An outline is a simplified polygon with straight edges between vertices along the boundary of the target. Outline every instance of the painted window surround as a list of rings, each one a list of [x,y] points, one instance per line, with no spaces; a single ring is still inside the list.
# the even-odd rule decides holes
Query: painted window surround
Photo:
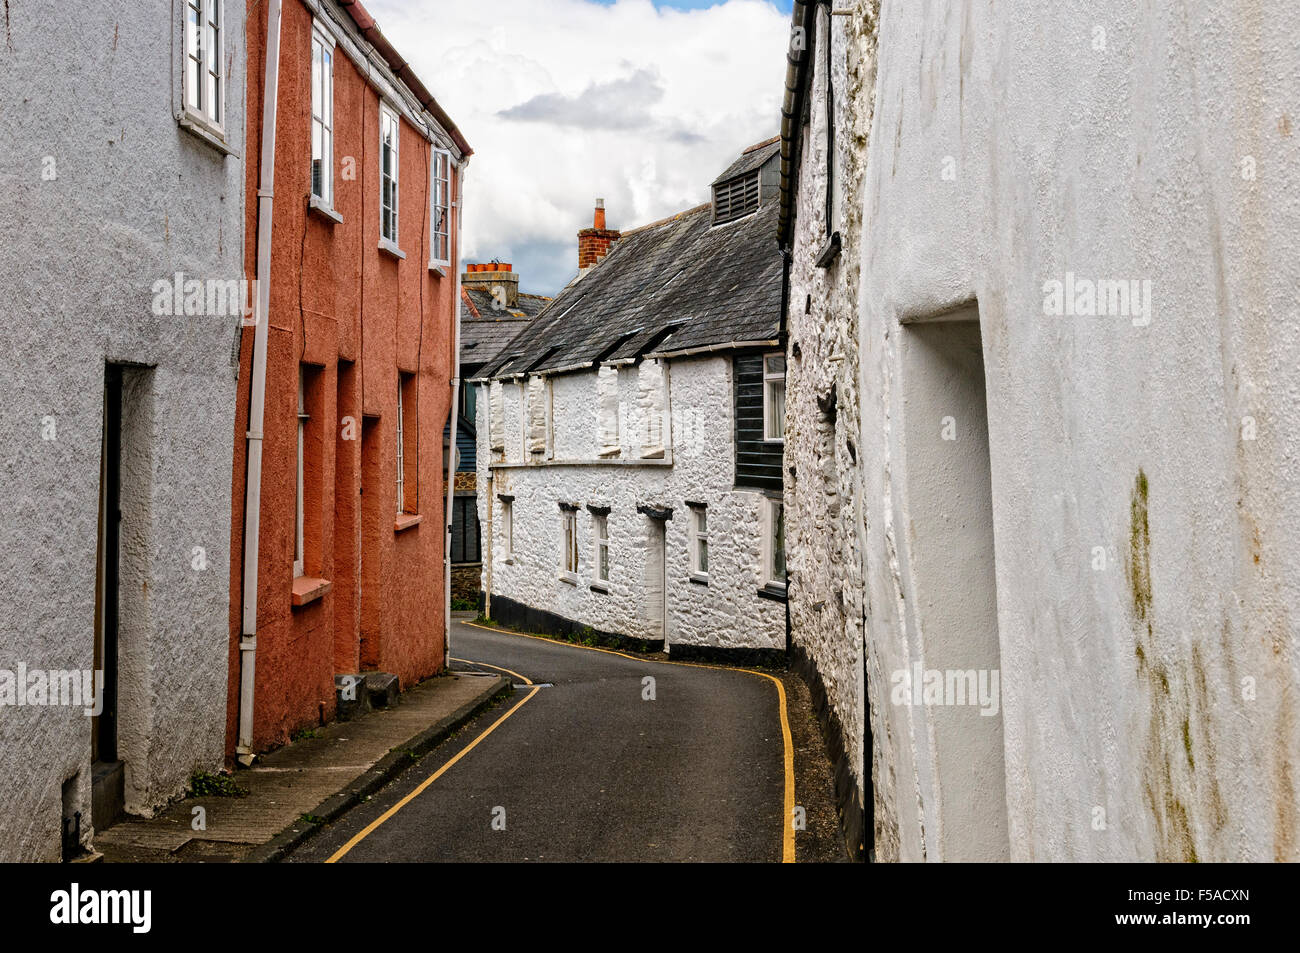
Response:
[[[311,207],[327,215],[324,217],[341,222],[342,218],[334,207],[335,168],[334,153],[334,93],[333,70],[336,42],[318,19],[313,23],[312,38],[312,97],[311,140],[309,147],[313,146],[317,128],[321,129],[322,151],[322,166],[321,189],[317,192],[314,177],[311,183]],[[316,56],[319,49],[323,83],[318,90],[315,78]],[[318,102],[317,92],[321,94]],[[313,153],[312,162],[316,159]]]
[[[179,12],[178,31],[174,64],[177,71],[175,92],[179,94],[178,107],[175,116],[179,126],[205,142],[224,155],[239,156],[229,141],[224,122],[229,80],[223,61],[229,38],[224,5],[228,0],[183,0],[173,8]],[[188,17],[192,4],[200,9],[201,35],[206,37],[208,20],[214,10],[217,14],[218,48],[217,66],[220,73],[217,82],[218,107],[214,116],[201,101],[199,106],[190,105],[191,87],[188,68],[190,59]],[[206,43],[201,43],[200,48],[203,61],[199,68],[201,91],[206,91],[206,79],[211,66],[211,51]]]

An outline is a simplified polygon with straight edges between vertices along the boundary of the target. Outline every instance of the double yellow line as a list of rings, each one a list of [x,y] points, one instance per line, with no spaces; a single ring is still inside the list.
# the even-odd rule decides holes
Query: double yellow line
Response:
[[[794,822],[795,797],[792,736],[789,726],[786,696],[783,683],[776,677],[760,671],[699,663],[639,658],[616,650],[571,644],[524,633],[511,632],[470,622],[461,623],[500,634],[534,639],[555,645],[605,653],[636,661],[738,672],[770,680],[776,686],[783,739],[784,770],[782,863],[795,863]],[[421,793],[540,691],[535,686],[527,695],[506,712],[472,742],[387,811],[352,838],[325,862],[334,863]],[[486,663],[452,659],[461,662],[488,667],[511,675],[528,685],[534,685],[530,679],[508,669]]]
[[[537,694],[540,689],[535,686],[526,696],[508,710],[481,734],[382,815],[359,832],[327,859],[325,863],[335,863],[348,853],[361,841],[393,816],[407,804],[419,795],[501,725],[506,719],[510,717]],[[455,661],[484,666],[504,672],[517,678],[527,685],[533,685],[532,681],[526,677],[507,669],[481,662],[469,662],[463,659],[452,659]]]

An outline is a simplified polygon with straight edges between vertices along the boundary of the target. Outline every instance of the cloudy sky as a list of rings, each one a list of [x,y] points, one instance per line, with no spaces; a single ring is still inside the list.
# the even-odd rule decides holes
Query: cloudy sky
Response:
[[[632,228],[708,200],[708,183],[748,145],[778,133],[791,0],[498,0],[472,4],[459,0],[366,0],[367,9],[464,133],[474,150],[466,192],[465,261],[502,259],[521,271],[521,290],[554,295],[576,271],[576,230],[590,225],[595,197],[605,198],[609,228]]]

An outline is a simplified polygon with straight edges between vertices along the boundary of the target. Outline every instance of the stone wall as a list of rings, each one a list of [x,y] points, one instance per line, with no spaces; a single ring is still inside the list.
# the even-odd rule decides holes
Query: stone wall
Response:
[[[866,151],[874,87],[876,2],[857,2],[852,17],[819,17],[811,90],[810,124],[803,135],[789,286],[785,474],[787,551],[793,662],[810,682],[835,763],[837,795],[851,852],[863,845],[867,788],[864,760],[865,710],[863,540],[858,374],[860,370],[856,310],[859,284]],[[888,762],[877,760],[871,767],[876,800],[875,841],[882,859],[889,859],[894,839]],[[835,120],[834,147],[828,146],[825,28],[831,23],[831,83]],[[834,264],[823,270],[815,262],[833,232],[839,232],[843,250]],[[832,176],[835,184],[829,223],[825,191]]]
[[[636,365],[618,370],[619,455],[603,459],[596,371],[562,375],[550,378],[554,457],[530,453],[538,462],[523,465],[520,386],[510,381],[503,385],[504,451],[497,466],[490,466],[488,412],[483,401],[479,412],[479,515],[483,533],[484,579],[486,584],[488,552],[488,505],[492,505],[492,590],[511,600],[597,630],[653,643],[664,636],[645,598],[656,523],[637,506],[672,508],[672,518],[666,521],[668,651],[707,650],[720,654],[754,650],[785,651],[785,608],[783,603],[759,597],[762,493],[733,488],[733,388],[730,356],[677,360],[664,365],[666,426],[652,427],[644,416],[656,404],[643,393],[644,375]],[[687,501],[707,504],[711,563],[707,586],[689,580]],[[579,565],[576,581],[561,579],[561,501],[580,505],[577,515]],[[586,506],[609,507],[610,581],[604,589],[594,588],[594,516]],[[513,558],[506,559],[500,495],[513,496]],[[662,459],[642,459],[643,439],[666,442]]]

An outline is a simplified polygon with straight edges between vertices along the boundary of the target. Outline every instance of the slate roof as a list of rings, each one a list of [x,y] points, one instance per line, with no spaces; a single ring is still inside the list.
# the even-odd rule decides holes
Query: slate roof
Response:
[[[623,234],[605,258],[563,289],[530,326],[500,351],[501,359],[477,373],[479,379],[554,369],[601,360],[635,359],[645,354],[748,341],[773,340],[779,337],[783,263],[774,237],[779,205],[772,200],[750,216],[713,227],[711,206],[706,204]],[[741,158],[750,162],[756,154],[771,160],[779,147],[766,146]]]
[[[749,148],[730,166],[715,179],[711,185],[715,185],[760,168],[780,152],[780,137],[777,136]]]
[[[469,299],[469,306],[461,300],[461,364],[471,367],[479,366],[495,361],[503,347],[529,325],[551,299],[544,296],[520,293],[516,306],[503,310],[495,310],[493,296],[486,290],[463,288],[463,295]]]

